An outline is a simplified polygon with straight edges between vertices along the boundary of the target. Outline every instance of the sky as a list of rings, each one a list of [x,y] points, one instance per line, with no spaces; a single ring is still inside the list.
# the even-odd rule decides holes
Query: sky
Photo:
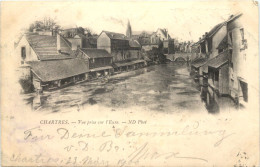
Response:
[[[196,42],[205,32],[207,32],[217,24],[227,19],[232,14],[238,13],[244,5],[239,5],[233,1],[193,1],[189,0],[183,1],[177,0],[175,1],[126,1],[128,2],[112,1],[108,2],[104,1],[76,1],[38,2],[5,2],[1,4],[2,12],[5,13],[5,19],[2,19],[2,26],[12,30],[17,33],[22,29],[29,27],[30,23],[36,20],[41,20],[45,17],[50,17],[55,19],[63,28],[78,27],[88,27],[98,34],[103,30],[121,33],[125,34],[128,19],[130,21],[133,31],[140,31],[144,30],[149,31],[155,31],[159,28],[166,28],[171,36],[181,41],[188,41],[188,40]],[[3,24],[3,20],[7,19],[8,18]]]

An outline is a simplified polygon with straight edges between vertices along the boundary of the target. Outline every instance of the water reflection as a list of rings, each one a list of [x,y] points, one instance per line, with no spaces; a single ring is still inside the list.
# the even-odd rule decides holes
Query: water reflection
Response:
[[[209,113],[214,114],[218,113],[223,109],[228,110],[232,109],[237,109],[237,107],[233,100],[229,97],[222,96],[218,96],[216,92],[213,91],[210,87],[206,86],[201,86],[201,98],[204,103],[205,103],[206,109],[207,109]]]
[[[112,110],[137,106],[145,109],[163,112],[181,112],[182,110],[197,111],[204,111],[206,109],[211,113],[215,113],[219,112],[221,107],[219,107],[221,100],[216,99],[215,95],[211,95],[206,87],[202,89],[195,83],[190,75],[190,66],[185,62],[178,62],[174,63],[169,63],[152,66],[111,76],[106,82],[102,82],[102,79],[98,80],[81,83],[58,90],[46,92],[40,95],[33,93],[28,95],[24,95],[24,99],[29,106],[30,104],[33,111],[46,111],[58,112],[65,108],[76,108],[77,110],[81,108],[87,109],[87,105],[98,105],[112,108]]]

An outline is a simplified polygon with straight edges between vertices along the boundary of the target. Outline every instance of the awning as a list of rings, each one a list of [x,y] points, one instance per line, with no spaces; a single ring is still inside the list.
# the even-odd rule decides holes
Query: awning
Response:
[[[102,67],[91,69],[90,68],[90,72],[102,71],[103,70],[113,69],[113,67],[111,66],[104,66],[106,67]]]
[[[203,66],[205,62],[201,62],[201,63],[192,64],[193,67],[198,68],[202,66],[202,64]]]
[[[207,64],[208,66],[216,69],[227,63],[228,63],[228,52],[226,52],[228,51],[224,52],[220,54],[214,58],[207,62]]]
[[[202,59],[196,59],[192,64],[193,67],[198,68],[205,64],[206,63],[206,59],[204,58],[200,58]]]

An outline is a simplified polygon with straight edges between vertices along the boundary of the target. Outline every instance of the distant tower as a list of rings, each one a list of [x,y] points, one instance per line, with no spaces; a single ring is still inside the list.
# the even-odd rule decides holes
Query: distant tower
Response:
[[[128,23],[126,32],[126,36],[130,38],[131,38],[132,34],[132,31],[131,26],[129,21],[128,19]]]

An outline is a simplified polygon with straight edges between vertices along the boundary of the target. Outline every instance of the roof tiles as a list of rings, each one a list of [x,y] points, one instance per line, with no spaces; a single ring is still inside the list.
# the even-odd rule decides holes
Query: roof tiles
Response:
[[[62,59],[66,59],[73,58],[71,55],[72,51],[71,50],[71,46],[70,42],[66,41],[67,40],[61,37],[60,43],[61,45],[61,50],[60,54],[57,50],[57,37],[55,36],[39,35],[27,34],[26,37],[27,40],[33,49],[36,53],[40,60],[49,60]]]
[[[34,73],[38,76],[41,81],[45,82],[49,81],[53,81],[63,79],[77,75],[89,72],[88,66],[87,65],[84,61],[77,59],[69,59],[65,60],[47,61],[41,61],[29,62],[29,63],[31,66],[33,73]]]

